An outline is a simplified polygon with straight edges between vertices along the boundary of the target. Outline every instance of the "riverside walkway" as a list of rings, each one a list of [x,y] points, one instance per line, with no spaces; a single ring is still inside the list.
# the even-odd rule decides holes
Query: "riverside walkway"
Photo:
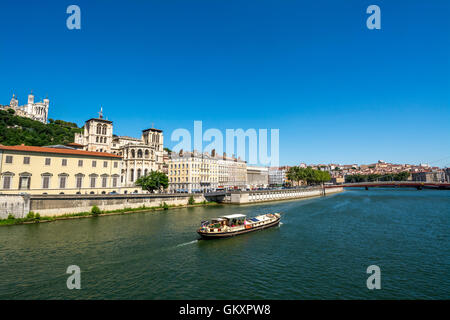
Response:
[[[259,190],[243,191],[226,191],[206,193],[204,195],[206,199],[223,203],[238,204],[245,204],[262,202],[271,201],[288,200],[305,198],[323,196],[343,191],[342,186],[335,186],[325,189],[319,186],[313,187],[303,187],[288,189]]]

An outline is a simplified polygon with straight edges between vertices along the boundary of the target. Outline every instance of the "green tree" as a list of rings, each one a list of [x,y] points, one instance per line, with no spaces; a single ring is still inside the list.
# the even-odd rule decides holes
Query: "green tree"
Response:
[[[141,177],[137,179],[135,183],[137,186],[141,186],[142,189],[151,192],[153,192],[157,190],[166,189],[168,186],[168,178],[166,174],[162,172],[152,170],[149,174]]]
[[[297,182],[298,185],[300,185],[300,182],[306,180],[305,169],[297,166],[293,166],[295,167],[292,167],[288,170],[287,177],[290,181],[293,181]]]
[[[314,182],[319,183],[323,185],[323,183],[331,180],[331,176],[329,172],[328,171],[314,170]]]
[[[292,182],[297,181],[297,177],[296,170],[297,167],[290,167],[286,175],[288,180]]]
[[[91,211],[92,215],[97,216],[102,213],[101,212],[101,211],[99,207],[95,205],[91,208]]]

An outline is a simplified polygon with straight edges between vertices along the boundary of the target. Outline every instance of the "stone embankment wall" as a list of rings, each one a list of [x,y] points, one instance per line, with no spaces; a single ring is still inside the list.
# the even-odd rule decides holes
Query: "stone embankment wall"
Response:
[[[24,218],[28,213],[30,209],[30,196],[26,195],[10,195],[0,194],[0,219],[6,219],[10,214],[16,218]]]
[[[38,195],[32,195],[30,202],[30,210],[43,216],[56,216],[66,214],[85,212],[90,212],[94,205],[105,211],[123,209],[144,207],[158,207],[164,204],[177,206],[182,205],[187,205],[191,195],[185,194],[169,195],[165,194],[157,195],[145,195],[139,194],[133,195],[129,194],[127,195]],[[205,201],[203,194],[194,194],[193,196],[196,203]]]
[[[314,197],[338,193],[343,191],[343,187],[330,188],[324,189],[317,187],[310,188],[293,189],[273,190],[252,191],[242,192],[234,192],[225,198],[225,202],[236,204],[245,204],[262,202],[267,201],[271,201],[288,200],[305,198]]]

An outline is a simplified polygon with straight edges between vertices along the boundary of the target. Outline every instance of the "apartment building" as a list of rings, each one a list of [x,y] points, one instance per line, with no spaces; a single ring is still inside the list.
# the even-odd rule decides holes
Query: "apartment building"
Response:
[[[202,192],[215,190],[218,186],[218,171],[217,160],[207,153],[198,153],[197,151],[185,152],[181,149],[179,153],[172,153],[168,161],[168,167],[169,189],[170,192]]]
[[[200,153],[194,150],[193,152],[185,152],[181,149],[179,153],[172,153],[168,160],[169,191],[174,192],[198,192],[213,191],[219,188],[244,188],[246,184],[246,162],[232,157],[218,156],[213,149],[210,155],[208,152]]]

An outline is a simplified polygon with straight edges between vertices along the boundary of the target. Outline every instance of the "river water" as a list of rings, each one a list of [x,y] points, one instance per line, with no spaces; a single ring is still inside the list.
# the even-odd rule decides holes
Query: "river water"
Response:
[[[450,191],[399,189],[371,189],[367,190],[351,190],[323,198],[268,203],[255,205],[202,207],[84,219],[70,220],[32,225],[0,227],[0,299],[336,299],[450,299]],[[278,227],[224,240],[197,240],[196,228],[203,219],[239,212],[251,216],[269,212],[282,212],[282,224]],[[81,270],[81,290],[68,290],[66,269],[70,265],[78,265]],[[381,290],[369,290],[366,285],[367,269],[371,265],[378,265],[381,271]]]

